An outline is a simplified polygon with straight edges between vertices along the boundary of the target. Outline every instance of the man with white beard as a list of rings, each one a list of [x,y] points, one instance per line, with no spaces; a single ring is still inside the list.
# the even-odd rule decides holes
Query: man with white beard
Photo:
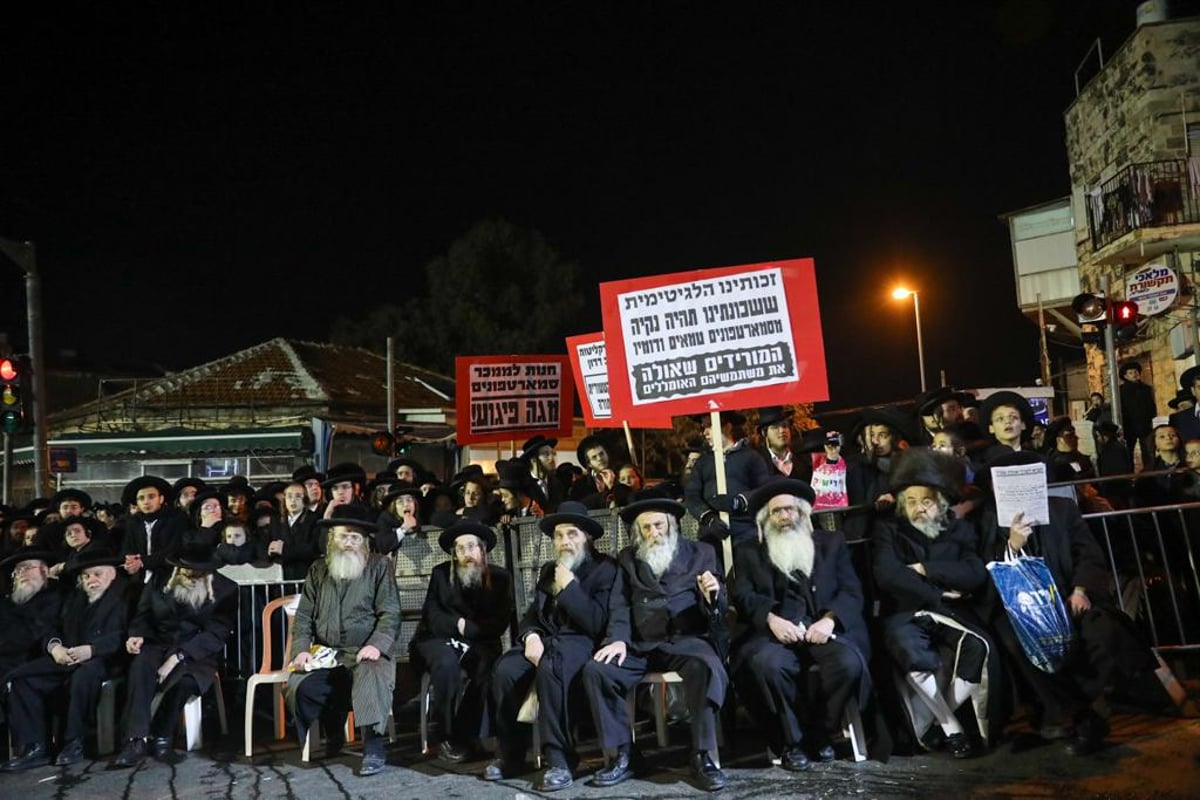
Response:
[[[846,704],[852,696],[864,707],[870,698],[869,639],[863,613],[863,591],[841,532],[814,529],[810,517],[815,494],[809,484],[798,480],[776,479],[754,492],[747,500],[758,530],[758,540],[739,544],[734,550],[735,578],[730,593],[738,614],[730,670],[739,695],[755,722],[765,727],[771,750],[780,754],[782,768],[791,771],[808,770],[811,756],[827,762],[835,757],[830,735],[839,729]],[[815,664],[820,672],[810,683],[808,671]]]
[[[521,643],[500,657],[492,673],[491,688],[493,730],[499,744],[499,757],[485,768],[485,780],[498,780],[521,772],[529,744],[530,726],[518,721],[518,713],[531,687],[536,686],[539,709],[537,718],[547,769],[541,780],[541,791],[553,791],[569,787],[573,782],[571,761],[577,762],[568,708],[583,697],[579,676],[607,627],[609,597],[616,574],[616,564],[611,558],[594,550],[594,541],[606,533],[603,524],[589,516],[587,507],[578,501],[562,501],[556,512],[539,520],[541,531],[552,539],[556,559],[542,565],[533,598],[522,619],[518,635]]]
[[[116,672],[126,632],[127,608],[124,598],[124,577],[116,571],[123,558],[108,550],[88,550],[73,561],[62,574],[62,582],[74,581],[77,587],[66,596],[56,627],[47,641],[42,655],[10,673],[8,679],[11,689],[9,704],[11,735],[18,755],[0,767],[4,772],[17,772],[49,764],[46,703],[54,694],[65,692],[68,699],[62,747],[53,763],[58,766],[72,765],[84,758],[84,737],[95,725],[94,715],[102,682]]]
[[[363,730],[364,750],[359,776],[382,773],[386,762],[383,738],[392,704],[396,676],[393,649],[400,622],[400,602],[389,560],[370,551],[369,538],[376,533],[375,513],[363,505],[349,504],[334,507],[329,518],[316,522],[318,534],[328,531],[324,558],[313,563],[306,578],[294,620],[288,688],[301,744],[313,724],[322,724],[326,733],[326,757],[333,758],[342,751],[347,711],[354,711],[355,724]],[[320,646],[334,649],[336,664],[330,668],[314,668],[312,651]]]
[[[0,576],[10,577],[10,591],[0,597],[0,722],[4,722],[4,712],[8,689],[7,675],[14,669],[42,655],[42,647],[57,621],[62,596],[51,584],[48,577],[48,567],[55,555],[48,551],[25,549],[17,552],[0,562]],[[9,737],[0,730],[0,747],[6,745]]]
[[[204,694],[211,687],[225,645],[232,631],[237,608],[237,585],[215,571],[221,566],[209,549],[182,550],[167,562],[173,568],[162,587],[148,586],[142,591],[124,649],[134,657],[128,668],[124,747],[109,766],[116,768],[134,767],[143,762],[148,752],[165,763],[176,764],[182,757],[173,747],[178,715],[190,697]],[[152,700],[159,690],[164,694],[155,714],[151,714]]]
[[[971,596],[982,592],[987,582],[987,570],[978,554],[979,542],[975,526],[968,520],[956,518],[950,508],[960,498],[966,471],[961,462],[948,455],[925,448],[912,448],[895,456],[889,478],[889,487],[896,499],[895,516],[878,521],[872,542],[873,570],[881,605],[885,648],[904,680],[900,693],[915,738],[928,748],[939,747],[941,737],[952,758],[967,758],[977,755],[990,738],[989,719],[996,715],[989,710],[989,672],[989,660],[997,653],[971,603]],[[972,734],[964,730],[954,711],[971,699],[978,730]]]
[[[655,498],[635,502],[620,510],[621,519],[633,529],[634,543],[619,553],[617,577],[610,596],[608,627],[601,647],[583,669],[583,681],[603,748],[617,753],[594,777],[591,784],[602,788],[616,785],[632,776],[631,756],[632,740],[627,696],[648,672],[676,671],[682,676],[687,708],[691,711],[692,773],[699,788],[712,791],[722,788],[727,780],[715,761],[717,715],[725,699],[729,683],[713,627],[729,606],[711,545],[682,538],[678,526],[686,508],[673,500]]]
[[[507,570],[488,563],[487,553],[497,544],[494,530],[472,520],[464,520],[447,527],[439,537],[439,545],[452,559],[436,566],[431,574],[420,623],[410,643],[410,656],[415,674],[429,672],[432,691],[431,717],[439,722],[442,739],[438,751],[439,759],[459,764],[471,755],[482,732],[484,701],[492,668],[501,651],[500,638],[508,624],[513,608],[512,580]]]

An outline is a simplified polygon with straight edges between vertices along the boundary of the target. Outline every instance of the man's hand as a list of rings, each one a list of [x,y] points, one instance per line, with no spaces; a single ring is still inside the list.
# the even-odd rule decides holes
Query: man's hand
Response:
[[[1085,588],[1076,586],[1068,601],[1072,615],[1079,618],[1091,608],[1090,600],[1087,596]]]
[[[767,618],[768,626],[773,636],[780,642],[784,644],[793,644],[802,640],[805,633],[804,628],[769,611]]]
[[[126,555],[125,559],[124,568],[128,575],[132,575],[144,568],[141,556],[136,554]]]
[[[58,578],[66,565],[66,562],[61,562],[50,567],[47,572],[49,578]]]
[[[544,644],[539,634],[535,633],[528,634],[524,641],[524,656],[535,668],[539,663],[544,653]]]
[[[157,672],[158,678],[158,683],[161,684],[165,682],[170,674],[180,662],[177,657],[173,652],[163,663],[159,668]]]
[[[292,671],[303,671],[305,665],[312,659],[312,655],[308,650],[300,651],[289,664],[288,669]]]
[[[1024,512],[1018,512],[1013,518],[1010,526],[1008,542],[1008,547],[1014,552],[1019,552],[1025,545],[1032,534],[1033,530],[1031,525],[1025,523],[1024,518]]]
[[[598,662],[607,664],[612,662],[615,657],[618,666],[622,665],[627,655],[627,647],[625,641],[615,641],[600,649],[594,654],[593,659]]]
[[[129,637],[126,642],[126,649],[128,653],[135,655],[140,654],[144,641],[144,637]]]
[[[926,578],[927,574],[924,565],[921,563],[914,563],[906,565],[911,569],[918,573],[918,574]]]
[[[875,501],[875,508],[886,508],[895,505],[895,499],[893,494],[889,493],[885,493],[880,495]]]
[[[381,657],[381,653],[379,649],[372,645],[366,645],[360,648],[356,656],[356,663],[360,663],[364,661],[378,661]]]
[[[599,473],[599,476],[607,489],[611,490],[615,484],[617,476],[613,470],[606,468]]]
[[[720,590],[720,583],[716,576],[710,571],[707,571],[697,576],[697,582],[700,589],[706,599],[710,604],[715,602]]]
[[[554,580],[554,589],[556,594],[566,588],[575,579],[575,575],[571,570],[560,563],[555,565]]]
[[[282,539],[277,539],[269,543],[268,550],[268,556],[278,556],[282,555],[284,543]]]
[[[823,644],[828,642],[833,634],[835,627],[835,622],[832,618],[826,617],[815,622],[807,628],[804,637],[807,642],[814,644]]]
[[[457,622],[457,629],[460,635],[465,636],[465,630],[466,622],[465,618],[460,617]]]
[[[50,655],[55,662],[60,665],[69,665],[74,663],[70,655],[70,651],[62,645],[58,644],[50,651]]]
[[[402,518],[402,525],[406,532],[416,530],[419,526],[419,524],[413,509],[405,509]]]
[[[68,649],[67,651],[72,663],[78,664],[90,660],[93,656],[93,648],[89,645],[81,645]]]

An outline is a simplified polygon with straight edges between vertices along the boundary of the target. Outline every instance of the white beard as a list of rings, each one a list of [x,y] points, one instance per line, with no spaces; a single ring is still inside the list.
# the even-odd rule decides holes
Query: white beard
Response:
[[[455,574],[461,586],[468,589],[478,587],[482,580],[482,570],[479,564],[472,563],[465,566],[455,566]]]
[[[772,519],[767,522],[766,541],[768,555],[773,565],[789,577],[796,570],[811,578],[815,555],[815,547],[812,536],[811,522],[806,518],[793,524],[776,524]]]
[[[31,581],[22,582],[11,591],[11,601],[16,605],[22,605],[27,602],[44,588],[44,581]]]
[[[188,605],[194,610],[198,610],[209,598],[209,589],[207,580],[197,580],[190,583],[185,583],[173,581],[168,585],[167,590],[175,601]]]
[[[98,587],[94,589],[82,588],[88,600],[89,605],[93,604],[103,597],[108,587]]]
[[[565,567],[573,573],[588,559],[588,552],[586,548],[580,550],[577,554],[563,553],[558,556],[557,563]]]
[[[669,566],[676,552],[678,541],[678,534],[670,531],[661,544],[648,545],[644,540],[638,539],[637,557],[648,565],[655,577],[661,577]]]
[[[327,558],[327,567],[330,576],[336,580],[343,581],[355,580],[362,576],[366,565],[366,557],[362,552],[352,551],[331,551]]]
[[[912,526],[930,540],[934,540],[942,533],[945,528],[943,524],[936,521],[923,520],[919,521],[909,521]]]

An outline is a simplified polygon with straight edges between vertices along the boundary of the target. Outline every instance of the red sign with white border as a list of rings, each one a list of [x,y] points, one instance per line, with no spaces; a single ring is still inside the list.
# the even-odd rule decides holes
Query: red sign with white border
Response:
[[[668,429],[672,428],[671,417],[660,415],[637,420],[614,417],[611,412],[608,384],[607,351],[603,332],[596,332],[566,338],[567,351],[575,378],[575,387],[580,399],[586,425],[590,428],[621,428],[626,421],[631,427]]]
[[[538,434],[560,437],[570,437],[573,423],[573,389],[568,358],[564,355],[512,355],[508,356],[460,356],[456,358],[456,375],[457,443],[474,444],[529,438]]]

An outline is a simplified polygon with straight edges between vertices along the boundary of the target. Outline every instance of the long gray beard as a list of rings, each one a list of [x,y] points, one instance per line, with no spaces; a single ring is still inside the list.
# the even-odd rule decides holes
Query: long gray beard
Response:
[[[337,552],[330,552],[327,558],[327,564],[329,575],[336,580],[347,581],[358,579],[365,572],[366,558],[364,554],[354,551],[339,551]]]
[[[95,603],[100,599],[101,599],[107,590],[107,586],[103,588],[98,588],[92,589],[84,588],[83,590],[87,598],[89,605]]]
[[[44,583],[26,582],[19,585],[12,590],[11,597],[12,602],[16,605],[22,605],[27,602],[44,588]]]
[[[947,524],[942,520],[923,520],[919,522],[909,521],[912,526],[930,540],[937,539],[945,529]]]
[[[468,589],[477,587],[481,584],[482,578],[482,568],[477,564],[471,564],[464,566],[455,565],[455,574],[461,586]]]
[[[669,566],[676,552],[678,541],[678,533],[671,532],[661,544],[649,545],[643,540],[638,541],[637,557],[648,565],[655,577],[661,577]]]
[[[585,563],[588,557],[588,551],[582,548],[578,553],[574,554],[565,553],[560,555],[557,560],[558,564],[562,565],[572,572],[576,572],[581,565]]]
[[[772,563],[787,576],[799,570],[806,576],[811,576],[815,557],[815,547],[812,537],[811,523],[806,520],[795,525],[782,526],[768,521],[766,542],[768,555]]]
[[[172,597],[178,602],[189,605],[194,610],[198,610],[208,599],[209,593],[206,581],[195,581],[189,584],[175,583],[168,587]]]

